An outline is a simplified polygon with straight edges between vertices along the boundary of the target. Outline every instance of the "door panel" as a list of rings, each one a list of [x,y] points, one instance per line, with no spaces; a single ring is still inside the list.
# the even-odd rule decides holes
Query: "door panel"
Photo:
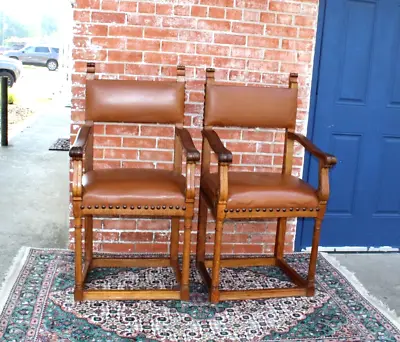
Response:
[[[338,163],[331,173],[331,195],[321,234],[321,246],[326,247],[359,246],[364,247],[379,247],[383,246],[400,247],[400,179],[398,172],[400,163],[400,0],[326,0],[324,28],[322,36],[319,76],[316,99],[314,127],[312,139],[319,147],[336,155]],[[312,222],[307,220],[298,236],[301,248],[311,246]],[[318,184],[318,162],[312,161],[309,168],[309,181],[314,185]]]

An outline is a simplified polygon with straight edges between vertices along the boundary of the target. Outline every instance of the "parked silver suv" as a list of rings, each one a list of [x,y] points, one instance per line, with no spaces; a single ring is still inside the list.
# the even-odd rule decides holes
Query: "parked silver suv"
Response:
[[[0,77],[4,77],[4,76],[8,78],[8,84],[11,88],[15,82],[20,78],[22,71],[23,67],[21,62],[14,59],[8,58],[9,57],[0,56]]]
[[[51,71],[55,71],[58,67],[59,50],[60,49],[43,45],[37,45],[35,46],[31,45],[19,50],[13,50],[5,52],[4,56],[20,60],[23,64],[34,65],[45,66]]]

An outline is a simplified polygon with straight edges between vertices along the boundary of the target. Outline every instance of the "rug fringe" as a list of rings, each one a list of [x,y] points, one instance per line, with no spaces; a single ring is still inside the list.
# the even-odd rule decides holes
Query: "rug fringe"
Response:
[[[0,288],[0,316],[2,313],[5,305],[22,268],[23,267],[31,249],[28,247],[21,247],[17,254],[14,258],[11,266],[6,273],[5,279]]]
[[[400,329],[400,317],[397,315],[395,310],[389,308],[389,306],[382,301],[371,294],[358,279],[355,274],[355,273],[348,270],[345,266],[341,265],[340,261],[333,256],[328,254],[329,253],[321,252],[319,253],[333,266],[352,284],[355,289],[385,316],[396,328]]]

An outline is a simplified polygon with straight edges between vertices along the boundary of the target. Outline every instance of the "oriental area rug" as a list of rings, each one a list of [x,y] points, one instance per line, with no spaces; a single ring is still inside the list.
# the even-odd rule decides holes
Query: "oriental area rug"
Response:
[[[309,342],[336,341],[400,341],[399,321],[382,303],[370,296],[353,275],[328,256],[319,254],[317,272],[316,293],[314,297],[235,301],[222,302],[216,305],[208,303],[206,292],[199,275],[193,266],[191,276],[191,301],[90,301],[77,303],[73,301],[74,259],[72,251],[45,249],[22,249],[6,279],[0,299],[0,341],[39,341],[43,342],[62,341],[147,341],[205,341],[209,342],[240,341],[305,341]],[[146,269],[103,269],[91,271],[87,287],[93,288],[176,287],[174,275],[168,268]],[[234,288],[260,288],[293,286],[279,269],[272,267],[253,267],[255,268],[223,269],[221,276],[221,287],[225,289]],[[306,275],[309,255],[305,253],[288,254],[286,260],[302,275]]]

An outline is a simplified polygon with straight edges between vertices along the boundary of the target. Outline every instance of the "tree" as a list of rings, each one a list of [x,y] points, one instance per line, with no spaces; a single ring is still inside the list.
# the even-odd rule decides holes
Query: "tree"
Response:
[[[31,37],[33,34],[32,30],[26,25],[21,23],[7,15],[2,12],[0,16],[0,32],[1,42],[3,46],[5,40],[10,37],[18,37],[20,38]]]
[[[47,15],[43,15],[41,22],[41,34],[43,37],[50,36],[54,33],[58,31],[58,26],[57,22],[54,17]]]

